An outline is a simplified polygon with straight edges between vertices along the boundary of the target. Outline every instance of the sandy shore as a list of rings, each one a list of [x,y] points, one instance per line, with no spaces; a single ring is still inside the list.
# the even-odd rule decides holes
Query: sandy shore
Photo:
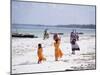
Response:
[[[61,43],[60,47],[62,51],[64,54],[64,56],[58,61],[55,62],[54,55],[54,48],[53,44],[54,42],[52,38],[46,39],[48,40],[44,40],[41,38],[32,38],[34,39],[28,38],[12,38],[12,72],[13,74],[18,73],[28,73],[41,72],[56,71],[60,71],[77,70],[94,69],[95,69],[95,38],[94,36],[82,37],[84,36],[80,37],[80,39],[77,43],[79,44],[80,50],[81,51],[76,51],[76,54],[74,55],[71,54],[71,46],[69,42],[69,37],[62,37],[61,42]],[[47,60],[41,63],[42,64],[37,64],[37,59],[38,61],[37,54],[37,45],[38,43],[42,43],[43,47],[43,53]]]

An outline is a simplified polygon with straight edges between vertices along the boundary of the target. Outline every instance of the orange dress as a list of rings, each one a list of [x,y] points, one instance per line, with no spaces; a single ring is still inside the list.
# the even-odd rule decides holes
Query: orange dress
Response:
[[[41,62],[42,60],[46,60],[43,55],[43,51],[42,48],[39,48],[38,51],[37,55],[38,53],[38,61]]]
[[[63,54],[60,48],[59,49],[60,42],[56,43],[55,41],[54,45],[55,49],[55,57],[57,60],[60,56],[60,59],[63,55]]]

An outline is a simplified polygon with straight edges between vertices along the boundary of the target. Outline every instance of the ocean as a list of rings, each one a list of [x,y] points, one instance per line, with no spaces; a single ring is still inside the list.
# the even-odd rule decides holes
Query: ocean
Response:
[[[13,33],[18,33],[29,34],[33,34],[38,37],[41,38],[39,37],[43,37],[44,31],[46,29],[48,29],[48,32],[51,33],[63,33],[63,35],[60,35],[65,37],[70,35],[70,32],[72,32],[72,30],[76,30],[76,32],[81,33],[82,33],[84,34],[79,36],[81,36],[85,35],[86,36],[95,36],[95,29],[83,28],[72,28],[62,27],[48,26],[35,25],[31,25],[25,24],[26,25],[20,24],[21,25],[17,24],[13,24],[11,27],[12,34]],[[51,36],[52,36],[52,35],[51,34]]]

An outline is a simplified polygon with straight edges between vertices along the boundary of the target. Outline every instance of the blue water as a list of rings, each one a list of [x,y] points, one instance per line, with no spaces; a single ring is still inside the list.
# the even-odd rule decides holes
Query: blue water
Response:
[[[64,33],[63,37],[64,36],[69,36],[70,32],[74,29],[78,32],[81,32],[85,34],[83,35],[95,35],[95,29],[79,28],[73,28],[61,27],[57,27],[51,26],[53,27],[49,26],[40,26],[36,25],[38,26],[34,25],[36,26],[32,25],[12,25],[12,33],[20,33],[29,34],[33,34],[39,37],[43,37],[44,30],[47,29],[48,29],[48,32],[57,33]]]

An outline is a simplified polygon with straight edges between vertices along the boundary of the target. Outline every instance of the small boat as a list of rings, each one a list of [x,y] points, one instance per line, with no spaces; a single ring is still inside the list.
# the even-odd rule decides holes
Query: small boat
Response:
[[[31,34],[25,34],[13,33],[12,36],[13,37],[26,38],[36,38],[38,37]]]
[[[78,34],[85,34],[83,32],[79,32]]]

